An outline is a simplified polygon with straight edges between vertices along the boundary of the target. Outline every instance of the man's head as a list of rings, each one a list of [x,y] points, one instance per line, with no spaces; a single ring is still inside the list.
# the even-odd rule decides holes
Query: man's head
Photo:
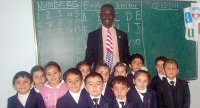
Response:
[[[101,8],[100,18],[101,18],[102,25],[109,29],[111,27],[112,27],[114,21],[115,15],[115,11],[113,5],[109,4],[104,4]]]

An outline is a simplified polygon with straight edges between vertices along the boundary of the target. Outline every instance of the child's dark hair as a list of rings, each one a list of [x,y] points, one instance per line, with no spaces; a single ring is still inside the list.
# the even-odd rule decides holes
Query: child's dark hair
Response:
[[[103,79],[102,75],[96,72],[92,72],[90,73],[86,76],[84,81],[86,85],[86,83],[88,78],[95,77],[99,77],[102,81],[103,83]]]
[[[69,74],[71,74],[78,75],[82,82],[83,77],[82,79],[82,74],[80,70],[76,68],[71,68],[67,70],[63,75],[63,79],[66,83],[66,79]]]
[[[55,66],[59,71],[60,72],[61,72],[61,68],[60,68],[59,64],[53,61],[48,62],[45,66],[45,69],[51,66]]]
[[[117,77],[113,77],[115,78],[113,79],[111,87],[113,88],[115,84],[121,84],[126,86],[129,87],[129,85],[127,81],[127,78],[123,76],[115,76]]]
[[[31,76],[33,76],[34,72],[39,71],[45,72],[44,68],[43,67],[39,65],[35,65],[34,68],[33,66],[30,72]]]
[[[108,69],[110,73],[110,69],[108,65],[104,62],[100,62],[96,65],[95,70],[95,71],[100,67],[104,67]]]
[[[77,70],[78,68],[79,70],[81,66],[85,65],[89,67],[90,69],[90,65],[85,61],[82,61],[80,62],[76,65]]]
[[[141,60],[143,63],[144,65],[144,58],[141,54],[137,53],[136,53],[132,54],[132,56],[130,58],[130,65],[131,63],[131,62],[137,58],[141,59]]]
[[[167,59],[164,64],[164,68],[166,65],[167,64],[176,64],[178,70],[179,67],[177,61],[174,59]]]
[[[116,71],[116,67],[119,66],[121,66],[125,68],[127,74],[129,70],[128,69],[127,65],[126,64],[121,62],[117,62],[115,66],[114,67],[114,73]]]
[[[101,11],[102,13],[103,9],[108,8],[110,8],[113,14],[115,15],[115,10],[112,4],[105,4],[101,7]]]
[[[139,70],[136,72],[135,73],[133,77],[133,79],[135,79],[141,74],[145,74],[147,77],[149,81],[149,84],[151,80],[151,76],[149,72],[145,70]]]
[[[24,71],[21,71],[17,72],[14,76],[12,81],[13,85],[15,85],[15,81],[20,77],[26,78],[30,79],[31,84],[33,80],[32,77],[28,72]]]
[[[164,56],[160,56],[156,58],[155,61],[155,65],[156,65],[158,61],[163,61],[164,62],[168,59]]]

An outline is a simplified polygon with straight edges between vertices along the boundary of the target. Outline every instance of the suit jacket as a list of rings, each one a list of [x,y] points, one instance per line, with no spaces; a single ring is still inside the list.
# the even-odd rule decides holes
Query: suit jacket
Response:
[[[102,32],[102,28],[100,28],[96,30],[89,33],[88,35],[87,46],[85,60],[87,62],[91,65],[94,63],[94,65],[95,67],[97,63],[101,61],[103,61],[103,47]],[[129,59],[130,55],[129,54],[129,50],[128,43],[127,34],[117,29],[116,28],[116,33],[118,42],[119,56],[120,61],[128,64],[129,63]]]
[[[127,81],[130,87],[134,87],[133,80],[133,74],[131,73],[130,72],[127,76]]]
[[[107,85],[105,91],[104,96],[110,98],[108,99],[113,99],[115,97],[113,92],[111,88],[107,82]]]
[[[157,86],[160,85],[158,84],[162,82],[160,81],[162,81],[158,75],[157,73],[157,75],[153,77],[150,84],[150,88],[155,91],[157,90]]]
[[[87,108],[87,104],[85,103],[87,103],[86,99],[86,95],[84,91],[81,91],[80,97],[79,98],[78,103],[76,103],[69,91],[65,94],[65,95],[57,100],[56,108]]]
[[[158,84],[157,93],[158,107],[161,108],[174,108],[174,105],[172,92],[170,88],[170,84],[168,82],[166,78],[165,77],[159,85]],[[177,108],[190,108],[190,93],[189,89],[188,82],[185,81],[178,78],[176,80],[176,86],[175,84],[177,96]]]
[[[133,103],[129,100],[127,99],[125,104],[125,108],[133,108]],[[113,108],[119,108],[118,103],[116,99],[116,97],[113,101]]]
[[[23,106],[18,98],[18,93],[15,95],[9,98],[8,97],[8,101],[7,108],[45,108],[45,105],[42,97],[41,94],[35,92],[35,90],[33,90],[34,88],[31,90],[26,102],[25,107]]]
[[[99,108],[113,108],[113,106],[111,105],[113,105],[112,101],[108,98],[102,95],[101,96],[99,104]],[[87,98],[87,106],[88,104],[87,108],[95,108],[95,106],[90,96],[89,95],[88,93]],[[81,108],[82,108],[82,107],[81,106]]]
[[[139,95],[139,94],[136,89],[137,88],[133,87],[130,89],[132,91],[127,95],[130,97],[126,97],[130,100],[132,100],[134,107],[132,108],[157,108],[156,95],[156,94],[153,90],[149,89],[147,89],[147,91],[145,95],[144,96],[143,102],[142,100]]]

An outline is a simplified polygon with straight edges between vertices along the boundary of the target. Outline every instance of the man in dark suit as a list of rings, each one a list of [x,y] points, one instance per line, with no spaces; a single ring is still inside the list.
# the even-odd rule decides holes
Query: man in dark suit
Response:
[[[91,65],[94,63],[94,67],[100,61],[106,61],[106,41],[107,33],[110,32],[111,34],[112,40],[113,58],[113,66],[118,62],[120,61],[128,64],[129,58],[129,52],[128,43],[127,34],[113,27],[113,23],[115,16],[115,12],[114,7],[110,4],[106,4],[101,7],[101,11],[100,16],[102,24],[102,27],[94,31],[90,32],[88,36],[86,53],[85,60],[87,62]]]
[[[158,86],[157,91],[157,98],[158,108],[190,108],[190,92],[189,87],[187,82],[176,77],[178,75],[179,69],[178,71],[178,66],[177,62],[173,59],[169,59],[165,62],[164,67],[164,69],[166,77],[162,81]]]

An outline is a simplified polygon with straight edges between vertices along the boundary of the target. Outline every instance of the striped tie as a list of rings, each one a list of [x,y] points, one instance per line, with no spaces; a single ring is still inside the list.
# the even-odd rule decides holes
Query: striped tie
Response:
[[[111,74],[112,73],[113,67],[113,50],[112,39],[111,32],[110,34],[109,29],[108,31],[106,41],[106,62],[110,69]]]

